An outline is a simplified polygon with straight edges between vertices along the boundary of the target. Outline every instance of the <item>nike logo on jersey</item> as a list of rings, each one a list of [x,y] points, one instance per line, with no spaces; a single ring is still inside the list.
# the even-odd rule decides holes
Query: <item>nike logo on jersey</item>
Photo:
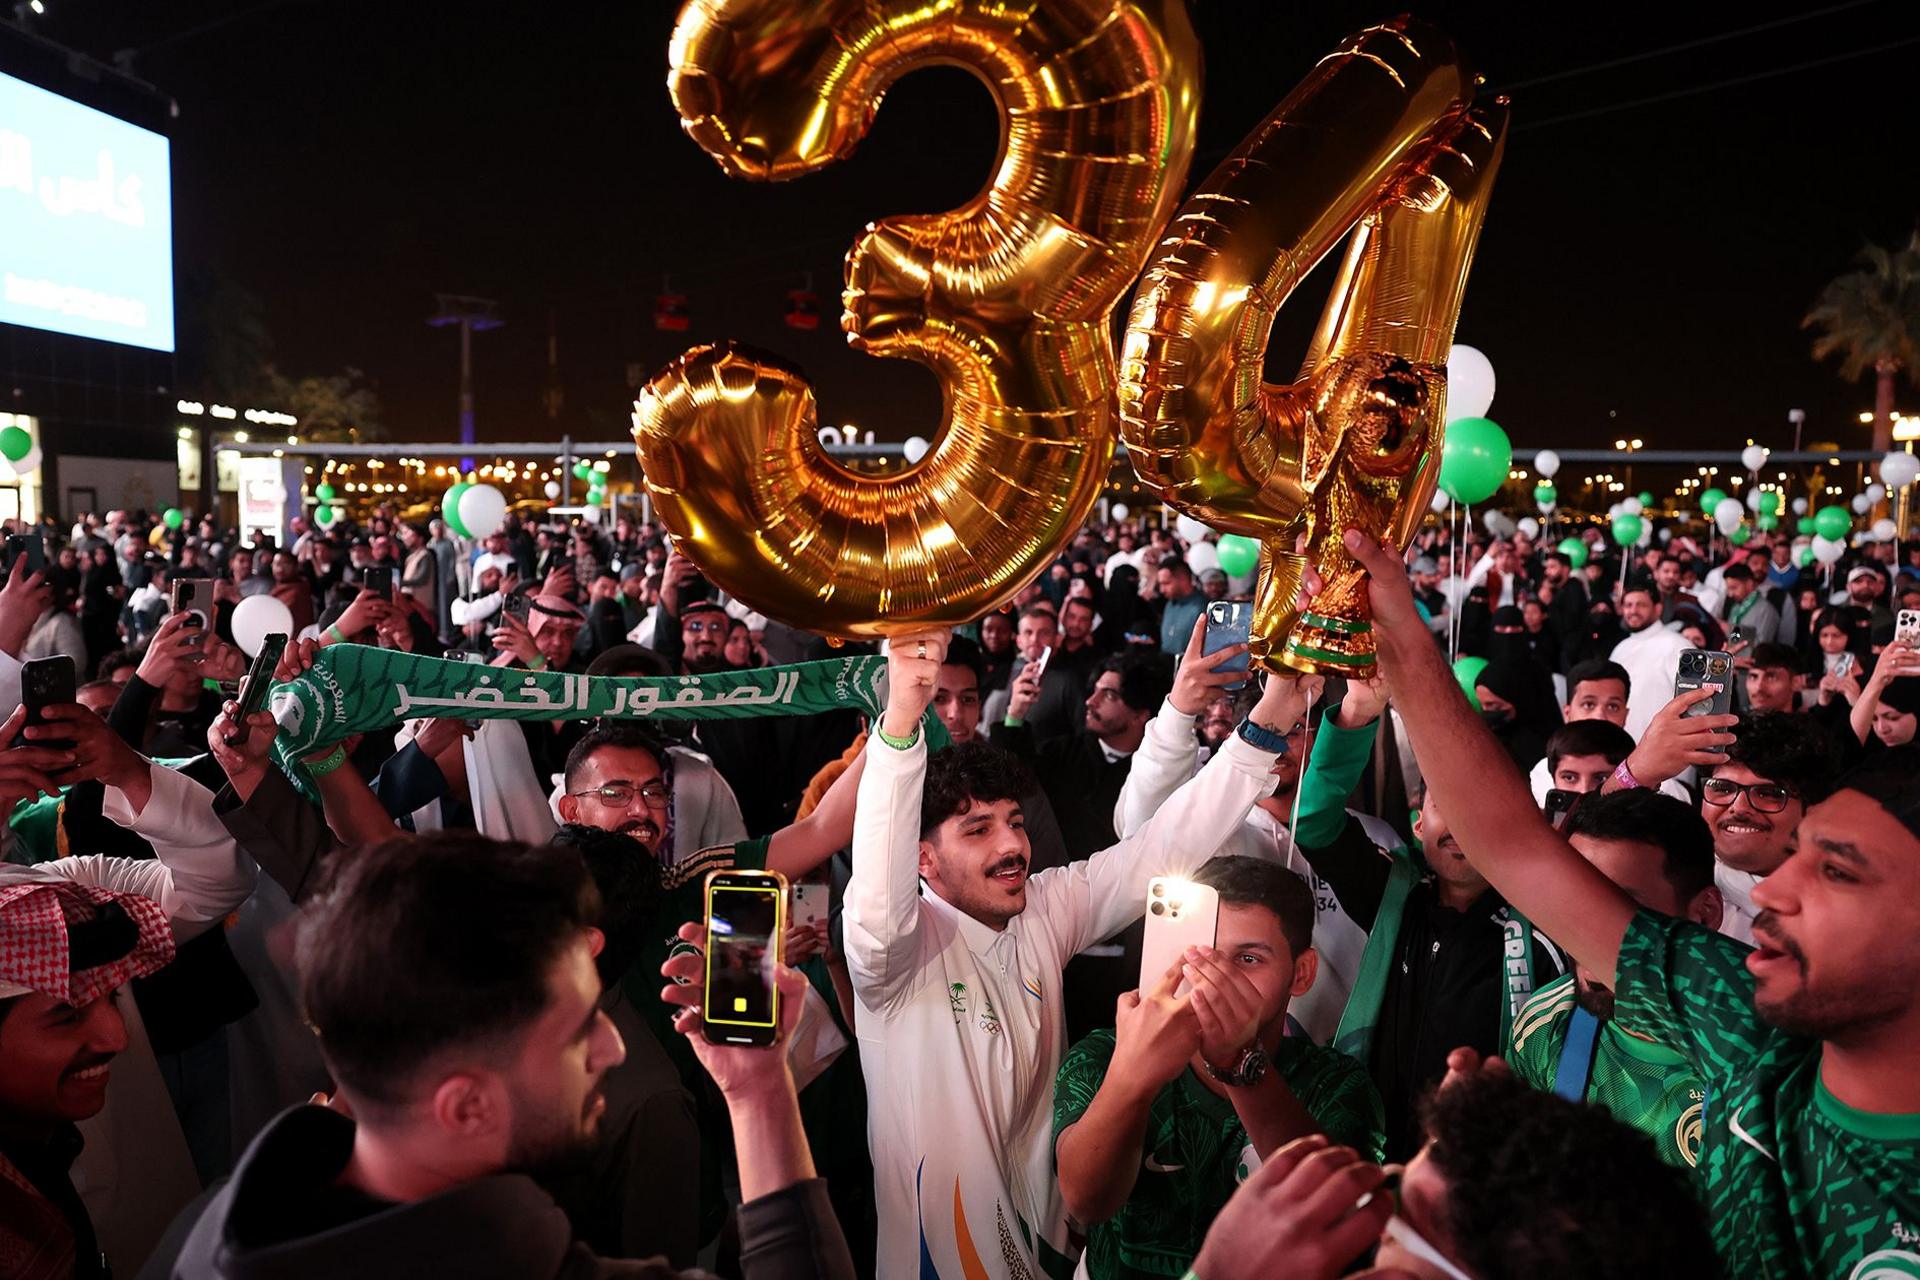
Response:
[[[1159,1162],[1155,1153],[1150,1151],[1144,1156],[1143,1165],[1148,1172],[1167,1174],[1177,1173],[1184,1170],[1184,1165],[1165,1165]]]

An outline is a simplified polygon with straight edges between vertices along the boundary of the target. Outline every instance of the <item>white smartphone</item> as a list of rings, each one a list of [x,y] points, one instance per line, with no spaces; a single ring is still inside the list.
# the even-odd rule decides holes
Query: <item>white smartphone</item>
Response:
[[[1039,657],[1030,664],[1035,670],[1035,680],[1043,679],[1053,651],[1052,646],[1046,646]]]
[[[1920,610],[1904,609],[1897,614],[1894,641],[1916,647],[1920,647]]]
[[[1856,664],[1855,655],[1849,651],[1839,655],[1835,667],[1835,674],[1840,677],[1846,677],[1852,675]]]
[[[830,885],[807,883],[796,883],[791,886],[790,926],[812,926],[825,924],[828,918]]]
[[[1154,989],[1190,946],[1213,947],[1216,941],[1219,904],[1217,889],[1176,877],[1155,877],[1149,882],[1142,953],[1140,990]],[[1178,989],[1187,989],[1184,979]]]

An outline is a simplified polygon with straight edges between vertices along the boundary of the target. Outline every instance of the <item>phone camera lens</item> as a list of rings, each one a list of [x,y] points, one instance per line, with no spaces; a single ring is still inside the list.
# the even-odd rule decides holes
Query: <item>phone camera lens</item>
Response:
[[[1152,897],[1158,898],[1163,897],[1165,892],[1165,885],[1158,883],[1154,883],[1151,888]]]
[[[1163,915],[1165,912],[1165,903],[1158,901],[1154,901],[1150,906],[1150,911],[1156,915]]]

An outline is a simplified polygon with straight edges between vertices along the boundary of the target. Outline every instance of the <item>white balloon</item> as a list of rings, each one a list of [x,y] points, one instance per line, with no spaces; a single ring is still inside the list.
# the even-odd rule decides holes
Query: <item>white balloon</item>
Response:
[[[562,489],[558,481],[550,480],[544,484],[544,493],[549,500],[558,500],[561,495]]]
[[[1844,541],[1830,540],[1816,535],[1811,542],[1812,550],[1815,560],[1824,565],[1829,565],[1840,559],[1847,549]]]
[[[1644,507],[1638,497],[1631,497],[1624,500],[1620,505],[1624,513],[1638,516],[1643,513]]]
[[[292,613],[287,605],[271,595],[262,594],[244,598],[235,606],[230,621],[231,631],[236,644],[250,658],[257,655],[269,634],[280,633],[291,636],[294,630]]]
[[[1196,541],[1190,546],[1185,559],[1193,573],[1197,575],[1209,570],[1221,567],[1216,544],[1205,541]]]
[[[1176,531],[1181,539],[1190,545],[1199,544],[1212,530],[1206,524],[1186,514],[1180,514],[1176,521]]]
[[[1750,511],[1758,512],[1760,504],[1760,497],[1762,490],[1757,486],[1746,493],[1745,504]]]
[[[1872,508],[1872,502],[1864,493],[1853,497],[1850,503],[1852,510],[1857,514],[1864,515]]]
[[[1793,499],[1791,505],[1791,509],[1794,515],[1799,516],[1804,516],[1809,511],[1809,504],[1807,499],[1802,497]]]
[[[1536,454],[1534,462],[1534,469],[1541,476],[1550,480],[1556,475],[1561,466],[1561,460],[1556,452],[1550,450],[1543,450]]]
[[[1886,486],[1878,482],[1868,484],[1864,492],[1869,501],[1876,504],[1886,498],[1887,494]]]
[[[1636,546],[1645,547],[1652,543],[1655,533],[1653,522],[1649,520],[1643,520],[1640,535],[1636,542]]]
[[[1538,538],[1541,526],[1538,521],[1531,517],[1523,517],[1517,521],[1517,531],[1531,540]]]
[[[1662,527],[1658,532],[1658,540],[1664,545],[1670,541],[1673,535],[1671,528]]]
[[[461,495],[458,506],[460,522],[475,541],[483,541],[503,526],[507,512],[506,497],[492,485],[476,484]]]
[[[1920,457],[1898,450],[1887,453],[1879,467],[1880,478],[1890,491],[1904,488],[1920,476]]]
[[[1439,514],[1445,514],[1452,505],[1452,498],[1443,490],[1436,489],[1430,504],[1432,512]]]
[[[603,509],[596,505],[588,505],[583,512],[583,518],[590,524],[599,524],[602,519]]]
[[[1540,511],[1543,515],[1551,515],[1557,508],[1557,503],[1553,502],[1541,502],[1537,504]]]
[[[1475,347],[1455,343],[1450,352],[1447,363],[1448,382],[1446,415],[1448,423],[1463,418],[1484,416],[1490,407],[1495,391],[1495,374],[1489,359]]]
[[[1114,503],[1110,509],[1113,520],[1118,522],[1126,520],[1130,514],[1130,508],[1125,503]]]
[[[1756,445],[1749,445],[1742,451],[1741,458],[1744,467],[1750,472],[1757,472],[1765,466],[1769,456],[1769,452],[1766,448]]]
[[[930,448],[930,442],[922,436],[911,436],[904,442],[903,453],[906,461],[910,464],[917,464],[926,454]]]
[[[1608,512],[1608,519],[1610,521],[1624,513],[1625,507],[1623,502],[1616,502],[1610,505]]]
[[[1498,509],[1488,509],[1483,516],[1483,524],[1489,533],[1497,537],[1509,537],[1515,528],[1511,519]]]
[[[1731,496],[1722,499],[1712,514],[1717,527],[1723,535],[1729,535],[1739,527],[1744,517],[1744,509],[1740,500]]]
[[[1874,522],[1871,528],[1871,535],[1877,542],[1890,542],[1896,539],[1898,531],[1896,522],[1890,518],[1882,517]]]

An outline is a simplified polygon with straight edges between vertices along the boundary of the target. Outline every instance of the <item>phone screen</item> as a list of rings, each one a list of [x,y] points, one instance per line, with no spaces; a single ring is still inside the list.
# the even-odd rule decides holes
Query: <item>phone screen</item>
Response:
[[[776,1021],[771,961],[776,958],[782,890],[777,882],[751,883],[730,882],[723,878],[710,883],[708,890],[708,941],[703,1018],[708,1038],[724,1044],[772,1044]]]

